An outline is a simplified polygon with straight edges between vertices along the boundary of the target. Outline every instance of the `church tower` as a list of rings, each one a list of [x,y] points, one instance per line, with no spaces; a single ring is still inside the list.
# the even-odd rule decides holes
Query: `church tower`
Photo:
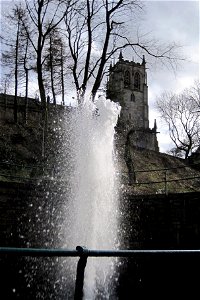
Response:
[[[132,145],[141,148],[149,149],[150,150],[159,151],[157,138],[156,133],[157,130],[156,121],[155,121],[153,130],[149,128],[149,118],[148,95],[147,77],[145,57],[143,57],[141,64],[133,61],[124,60],[123,57],[122,52],[120,52],[119,58],[116,64],[110,66],[109,75],[109,79],[107,85],[107,97],[113,101],[118,102],[121,106],[121,111],[118,124],[118,128],[123,131],[126,136],[128,135],[131,140]]]

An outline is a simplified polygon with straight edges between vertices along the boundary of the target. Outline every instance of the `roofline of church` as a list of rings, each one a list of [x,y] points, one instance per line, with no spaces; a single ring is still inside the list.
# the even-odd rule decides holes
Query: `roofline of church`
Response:
[[[130,61],[128,60],[124,60],[122,53],[122,52],[121,50],[118,58],[118,60],[113,66],[111,62],[110,69],[110,70],[116,66],[117,65],[122,64],[120,63],[127,64],[134,66],[144,66],[145,69],[146,62],[144,54],[143,56],[142,61],[141,63],[137,62],[133,61],[135,60]]]

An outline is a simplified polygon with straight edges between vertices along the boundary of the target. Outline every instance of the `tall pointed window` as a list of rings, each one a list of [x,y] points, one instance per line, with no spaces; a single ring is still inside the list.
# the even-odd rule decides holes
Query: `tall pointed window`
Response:
[[[131,96],[131,100],[130,98],[131,102],[135,102],[135,96],[132,92]]]
[[[124,76],[124,85],[125,87],[129,87],[130,85],[130,72],[127,70],[126,69]]]
[[[140,90],[140,74],[137,72],[136,71],[134,78],[134,87],[135,89]]]

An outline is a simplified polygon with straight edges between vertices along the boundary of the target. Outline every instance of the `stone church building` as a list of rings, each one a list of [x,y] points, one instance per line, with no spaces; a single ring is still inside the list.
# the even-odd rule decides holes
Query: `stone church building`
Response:
[[[107,97],[113,101],[118,102],[121,106],[121,111],[118,123],[118,131],[120,131],[125,138],[128,136],[132,146],[149,150],[159,151],[157,136],[157,130],[156,119],[152,129],[149,128],[149,118],[148,95],[148,91],[146,67],[145,57],[143,56],[142,64],[132,61],[124,60],[123,57],[122,52],[120,52],[119,58],[116,64],[110,66],[109,78],[107,84]]]

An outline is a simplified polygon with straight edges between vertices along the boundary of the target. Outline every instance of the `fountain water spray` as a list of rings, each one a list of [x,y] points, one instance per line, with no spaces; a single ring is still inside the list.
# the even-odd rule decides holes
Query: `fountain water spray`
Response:
[[[91,249],[117,249],[119,245],[117,234],[118,222],[117,218],[118,212],[118,191],[117,168],[117,162],[115,154],[114,145],[115,128],[120,110],[119,105],[108,100],[103,97],[99,97],[96,103],[89,101],[85,101],[76,111],[72,119],[72,128],[71,133],[73,142],[72,151],[72,163],[73,171],[70,178],[71,193],[66,205],[66,223],[64,224],[65,248],[74,248],[79,244]],[[108,299],[109,295],[108,290],[111,283],[110,280],[114,273],[114,258],[94,258],[88,260],[87,266],[85,272],[84,291],[85,299],[95,299],[96,294],[100,295],[102,299]]]

